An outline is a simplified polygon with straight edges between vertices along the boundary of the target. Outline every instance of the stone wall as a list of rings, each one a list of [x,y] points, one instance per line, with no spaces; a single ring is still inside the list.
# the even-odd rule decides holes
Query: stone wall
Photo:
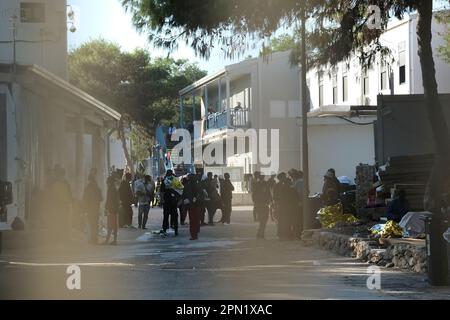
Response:
[[[366,261],[373,264],[390,268],[397,268],[421,273],[426,272],[427,268],[426,249],[424,240],[387,239],[380,241],[364,238],[352,237],[323,230],[306,230],[303,235],[303,245],[315,245],[322,249],[331,251],[340,255],[352,257],[362,261]]]

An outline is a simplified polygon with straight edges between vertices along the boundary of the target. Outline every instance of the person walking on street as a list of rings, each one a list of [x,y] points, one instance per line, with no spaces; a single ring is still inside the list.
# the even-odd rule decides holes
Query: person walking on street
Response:
[[[190,240],[198,240],[198,235],[200,231],[200,208],[204,200],[203,191],[200,187],[196,175],[192,174],[188,175],[188,180],[183,191],[182,197],[183,203],[188,213],[189,217],[190,233],[191,237]]]
[[[136,181],[135,188],[135,193],[137,198],[138,206],[138,228],[146,231],[146,226],[148,219],[149,212],[150,210],[151,202],[154,196],[154,186],[151,177],[147,174],[143,179]]]
[[[221,188],[222,210],[222,218],[220,222],[224,224],[230,224],[231,220],[232,206],[232,194],[235,189],[233,185],[230,180],[230,174],[225,172],[224,176],[224,180],[221,181]]]
[[[100,187],[98,185],[96,179],[96,175],[97,171],[94,169],[92,169],[89,175],[88,179],[88,183],[85,188],[83,198],[84,210],[87,215],[89,230],[89,243],[94,245],[98,244],[98,230],[99,220],[100,204],[103,199]]]
[[[132,180],[132,176],[131,173],[126,173],[119,187],[119,194],[121,207],[120,211],[121,219],[120,223],[120,227],[132,227],[133,211],[132,206],[135,202],[133,192],[130,184]]]
[[[110,176],[107,180],[107,194],[105,206],[105,213],[107,217],[107,236],[103,244],[108,244],[112,234],[113,236],[113,241],[110,245],[116,245],[117,243],[118,232],[119,222],[119,214],[120,202],[119,193],[116,187],[116,183],[114,177]]]

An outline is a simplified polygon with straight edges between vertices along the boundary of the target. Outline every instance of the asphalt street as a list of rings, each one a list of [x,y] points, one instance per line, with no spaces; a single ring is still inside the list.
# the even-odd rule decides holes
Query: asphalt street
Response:
[[[256,240],[257,225],[253,221],[251,207],[234,208],[231,225],[202,226],[199,241],[189,241],[189,226],[182,226],[179,237],[162,238],[152,232],[160,229],[162,218],[161,209],[151,209],[149,230],[120,229],[118,246],[90,246],[81,234],[74,235],[72,244],[65,246],[57,243],[26,250],[5,250],[0,257],[0,299],[123,299],[140,300],[144,299],[173,300],[225,300],[258,299],[265,300],[320,299],[450,299],[450,288],[430,288],[423,275],[389,269],[381,269],[381,290],[370,290],[367,286],[369,265],[312,247],[303,247],[299,241],[281,242],[276,238],[276,229],[274,223],[269,223],[265,240]],[[69,276],[68,266],[78,265],[80,273],[79,282],[81,289],[69,290],[67,284]]]

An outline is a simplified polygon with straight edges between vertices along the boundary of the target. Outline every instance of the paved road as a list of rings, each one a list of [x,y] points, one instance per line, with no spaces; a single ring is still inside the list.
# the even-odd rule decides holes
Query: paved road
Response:
[[[202,228],[199,242],[189,241],[188,227],[182,227],[179,238],[171,237],[164,239],[149,232],[134,230],[121,230],[118,247],[106,246],[89,246],[79,239],[66,248],[57,244],[26,251],[5,251],[0,258],[0,298],[55,299],[180,299],[184,300],[211,299],[373,299],[411,299],[450,298],[450,289],[429,288],[421,275],[390,270],[383,270],[381,276],[382,291],[371,291],[366,287],[368,265],[312,248],[302,247],[299,242],[279,242],[275,236],[275,225],[269,224],[267,231],[267,240],[255,240],[256,228],[249,208],[235,208],[232,225],[227,226],[219,225]],[[67,290],[67,266],[77,264],[81,270],[81,290]],[[154,209],[151,214],[150,224],[151,230],[159,230],[161,222],[161,211]]]

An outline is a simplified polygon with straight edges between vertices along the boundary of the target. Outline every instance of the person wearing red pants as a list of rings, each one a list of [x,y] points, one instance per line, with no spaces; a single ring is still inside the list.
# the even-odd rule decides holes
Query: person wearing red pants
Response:
[[[191,236],[190,240],[198,240],[198,235],[200,231],[200,209],[204,197],[203,196],[201,188],[199,186],[196,175],[192,174],[188,175],[188,180],[183,190],[182,199],[183,199],[183,203],[187,210],[189,216],[190,232]]]

